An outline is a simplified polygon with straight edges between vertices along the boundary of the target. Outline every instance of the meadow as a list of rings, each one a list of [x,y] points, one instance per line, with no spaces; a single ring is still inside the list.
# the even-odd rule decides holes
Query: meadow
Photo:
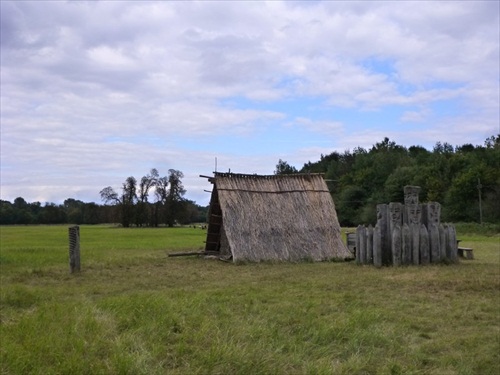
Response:
[[[360,266],[352,262],[235,264],[195,257],[167,257],[172,252],[202,250],[206,232],[198,228],[139,228],[127,229],[108,226],[84,226],[80,227],[82,271],[76,274],[68,273],[68,226],[2,226],[0,231],[0,370],[2,374],[418,374],[500,374],[500,234],[477,234],[458,231],[462,246],[474,248],[474,260],[452,265],[435,265],[424,267],[384,267]]]

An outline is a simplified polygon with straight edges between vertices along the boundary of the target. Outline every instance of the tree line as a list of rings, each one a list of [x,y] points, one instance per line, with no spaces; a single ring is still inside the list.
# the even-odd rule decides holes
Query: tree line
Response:
[[[99,193],[104,204],[88,203],[70,198],[66,199],[63,204],[47,203],[43,205],[39,202],[27,203],[23,197],[16,198],[13,203],[0,199],[0,224],[4,225],[17,224],[86,224],[119,223],[124,227],[137,226],[148,226],[157,227],[161,225],[172,226],[176,224],[187,224],[197,222],[205,222],[208,208],[200,206],[194,202],[184,198],[186,191],[182,184],[183,172],[176,170],[170,169],[167,176],[160,176],[157,169],[153,169],[138,181],[135,177],[131,176],[126,179],[118,193],[110,186],[103,188]]]
[[[326,181],[335,203],[341,226],[355,226],[361,223],[376,223],[376,205],[381,203],[404,202],[403,186],[408,185],[416,185],[421,187],[420,202],[436,201],[442,204],[441,220],[451,222],[481,222],[500,223],[500,135],[487,137],[483,145],[466,144],[454,147],[447,143],[437,142],[431,151],[419,146],[404,147],[386,138],[367,149],[357,147],[353,151],[335,152],[321,156],[319,161],[305,163],[299,171],[284,160],[279,160],[274,174],[295,173],[324,173]]]
[[[442,204],[441,218],[445,222],[481,222],[500,223],[500,135],[487,137],[483,145],[466,144],[454,147],[447,143],[437,142],[431,151],[421,146],[404,147],[386,138],[367,149],[358,147],[351,151],[337,152],[321,156],[317,162],[308,162],[299,170],[282,160],[277,162],[275,174],[303,173],[323,173],[335,203],[341,226],[355,226],[361,223],[375,223],[377,203],[404,202],[403,187],[407,185],[421,186],[420,202],[436,201]],[[154,226],[205,222],[208,209],[184,198],[186,191],[182,184],[183,173],[171,168],[166,176],[161,176],[155,168],[138,180],[134,176],[127,177],[118,193],[109,185],[99,192],[104,204],[86,203],[68,197],[61,206],[50,202],[43,205],[39,202],[28,203],[20,196],[12,203],[0,199],[0,224],[80,224],[121,223],[123,227],[138,226]]]

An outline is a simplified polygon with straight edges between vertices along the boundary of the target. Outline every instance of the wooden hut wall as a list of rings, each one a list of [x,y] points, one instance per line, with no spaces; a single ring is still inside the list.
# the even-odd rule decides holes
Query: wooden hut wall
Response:
[[[230,259],[232,255],[227,236],[225,231],[224,226],[222,226],[220,236],[220,253],[219,255],[221,259]]]
[[[264,260],[293,261],[308,259],[319,261],[334,258],[343,258],[351,256],[341,239],[340,228],[331,196],[321,175],[259,176],[226,174],[215,176],[215,183],[223,216],[224,231],[234,261],[260,261]]]

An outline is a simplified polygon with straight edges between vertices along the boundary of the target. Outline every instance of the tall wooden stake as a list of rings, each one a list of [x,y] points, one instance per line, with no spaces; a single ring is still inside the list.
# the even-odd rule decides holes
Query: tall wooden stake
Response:
[[[69,253],[70,273],[80,272],[80,239],[79,226],[73,226],[68,228],[69,236]]]

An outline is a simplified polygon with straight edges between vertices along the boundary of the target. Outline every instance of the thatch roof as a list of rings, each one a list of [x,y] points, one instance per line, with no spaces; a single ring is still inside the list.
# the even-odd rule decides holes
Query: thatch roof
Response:
[[[321,174],[301,174],[265,176],[224,173],[216,173],[208,179],[214,184],[210,206],[206,250],[219,252],[221,256],[232,256],[233,261],[297,261],[306,259],[320,261],[335,258],[346,258],[351,255],[342,241],[334,203]]]

